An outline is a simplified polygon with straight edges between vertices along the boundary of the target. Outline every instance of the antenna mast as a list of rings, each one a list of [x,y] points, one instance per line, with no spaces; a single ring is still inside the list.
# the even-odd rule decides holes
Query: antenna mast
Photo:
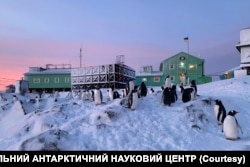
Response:
[[[80,47],[80,69],[82,66],[82,52],[81,54],[82,50]]]

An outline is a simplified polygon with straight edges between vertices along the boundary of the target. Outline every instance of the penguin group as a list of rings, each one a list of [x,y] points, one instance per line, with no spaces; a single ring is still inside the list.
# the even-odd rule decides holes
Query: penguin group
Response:
[[[235,115],[240,112],[234,110],[230,110],[227,114],[226,111],[226,110],[221,100],[220,99],[216,99],[215,101],[214,110],[215,117],[218,124],[218,125],[222,125],[222,131],[224,134],[226,139],[231,140],[236,140],[240,138],[239,135],[239,129],[243,135],[243,132],[240,125],[239,124],[235,116]]]
[[[232,110],[230,110],[227,114],[225,107],[220,99],[217,99],[213,101],[215,102],[214,109],[214,114],[218,125],[222,125],[222,131],[224,134],[226,139],[231,140],[235,140],[239,139],[239,132],[240,130],[243,135],[243,132],[235,116],[235,115],[239,113],[238,111]],[[169,76],[167,76],[164,84],[162,87],[162,100],[161,100],[164,105],[169,106],[177,100],[176,87],[175,85],[172,85],[170,81],[171,81]],[[196,80],[192,80],[190,86],[186,88],[183,87],[183,84],[180,84],[180,91],[182,98],[181,98],[184,103],[195,100],[198,95],[197,94],[197,87],[195,81]]]
[[[119,90],[114,89],[114,87],[112,87],[107,90],[108,96],[108,98],[110,101],[121,97],[121,96],[118,91]]]

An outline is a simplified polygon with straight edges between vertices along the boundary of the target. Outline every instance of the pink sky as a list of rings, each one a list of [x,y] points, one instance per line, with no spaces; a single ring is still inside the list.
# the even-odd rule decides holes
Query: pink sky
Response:
[[[189,36],[189,53],[195,56],[205,59],[205,74],[218,74],[239,65],[240,61],[240,53],[236,50],[235,45],[240,41],[240,30],[249,27],[249,12],[250,0],[245,0],[237,1],[233,0],[227,2],[214,0],[206,1],[201,1],[197,0],[193,3],[181,0],[170,1],[162,0],[157,1],[149,0],[102,0],[104,1],[94,0],[75,1],[41,0],[32,1],[26,0],[13,0],[9,1],[0,1],[0,91],[13,81],[21,79],[24,73],[28,72],[29,68],[34,66],[45,67],[46,64],[70,64],[74,67],[80,67],[80,48],[82,48],[83,64],[87,66],[105,64],[111,64],[115,62],[117,55],[125,55],[125,64],[131,66],[134,70],[139,71],[141,66],[152,65],[157,72],[160,62],[182,51],[187,52],[187,44],[182,41],[185,37]]]
[[[0,43],[3,48],[5,48],[3,52],[0,53],[1,59],[0,73],[1,79],[4,83],[0,85],[0,90],[4,90],[6,85],[15,83],[15,80],[20,80],[24,76],[23,74],[29,70],[29,67],[44,67],[48,64],[71,64],[73,68],[80,66],[80,48],[82,48],[82,66],[90,66],[104,64],[110,64],[115,63],[117,55],[124,55],[124,63],[132,67],[138,72],[142,66],[149,65],[153,65],[156,71],[158,70],[161,61],[167,58],[165,55],[168,54],[168,55],[175,54],[173,51],[162,48],[157,48],[134,45],[114,43],[113,44],[97,43],[88,43],[81,46],[72,42],[61,41],[26,39],[5,39],[3,42],[0,38]]]

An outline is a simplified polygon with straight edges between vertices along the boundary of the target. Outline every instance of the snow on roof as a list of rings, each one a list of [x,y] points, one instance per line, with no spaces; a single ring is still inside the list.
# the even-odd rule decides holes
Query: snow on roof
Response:
[[[27,74],[25,75],[32,74],[70,74],[71,73],[71,69],[44,69],[46,70],[38,71],[30,71],[24,74]]]
[[[136,76],[159,76],[163,75],[163,72],[155,71],[150,72],[146,72],[138,71],[140,72],[136,72]]]

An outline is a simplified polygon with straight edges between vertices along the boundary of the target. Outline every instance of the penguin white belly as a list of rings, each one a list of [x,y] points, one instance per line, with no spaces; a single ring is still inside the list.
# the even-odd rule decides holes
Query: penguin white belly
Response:
[[[91,98],[91,93],[90,92],[86,92],[86,100],[90,100]]]
[[[133,93],[132,94],[132,101],[131,110],[135,110],[137,106],[138,102],[138,94],[139,93],[135,92]]]
[[[78,98],[80,100],[82,95],[81,94],[80,92],[77,96],[77,100]]]
[[[112,89],[109,89],[108,96],[109,96],[109,100],[113,100],[113,93]]]
[[[238,126],[234,117],[230,116],[227,116],[224,121],[223,126],[223,131],[225,135],[226,138],[231,139],[237,139],[238,137]]]
[[[195,93],[193,90],[190,94],[191,100],[190,98],[191,101],[194,100],[195,96],[194,92]]]
[[[216,105],[214,107],[214,112],[216,120],[217,120],[217,116],[219,112],[219,107],[220,106]]]
[[[96,105],[102,104],[101,103],[101,97],[100,90],[95,90],[94,93],[94,100]]]
[[[130,81],[129,84],[129,89],[127,93],[128,97],[132,92],[133,88],[134,90],[134,86],[135,86],[133,81]]]
[[[82,97],[83,100],[86,100],[86,92],[83,92]]]

